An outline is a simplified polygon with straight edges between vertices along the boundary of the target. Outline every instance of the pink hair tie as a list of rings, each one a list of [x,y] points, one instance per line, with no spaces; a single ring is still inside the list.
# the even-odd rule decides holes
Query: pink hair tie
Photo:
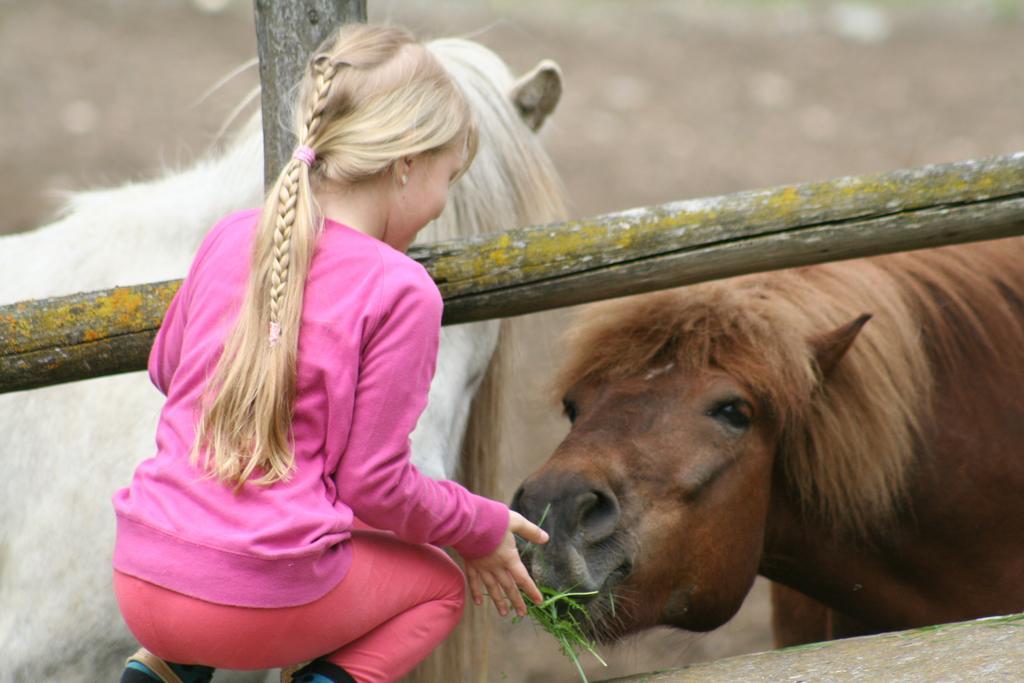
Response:
[[[269,339],[268,339],[270,347],[275,347],[279,341],[280,337],[281,328],[278,322],[271,322],[270,326]]]
[[[303,145],[296,148],[292,158],[301,162],[310,167],[312,166],[316,158],[316,153],[311,147]]]

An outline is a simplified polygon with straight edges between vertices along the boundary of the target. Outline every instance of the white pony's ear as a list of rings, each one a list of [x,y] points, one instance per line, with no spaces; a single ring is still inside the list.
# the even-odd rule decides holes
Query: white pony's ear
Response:
[[[554,61],[546,59],[540,62],[529,72],[520,78],[511,89],[509,95],[524,121],[532,130],[537,131],[555,108],[562,94],[562,76],[560,67]]]

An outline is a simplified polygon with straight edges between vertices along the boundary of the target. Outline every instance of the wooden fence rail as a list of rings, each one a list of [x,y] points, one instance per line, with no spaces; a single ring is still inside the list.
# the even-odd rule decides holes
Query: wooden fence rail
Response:
[[[883,253],[1024,234],[1024,151],[1012,155],[789,186],[665,204],[550,225],[525,227],[468,240],[416,247],[409,253],[426,266],[445,297],[445,324],[521,314],[747,273]],[[179,281],[173,281],[0,306],[0,393],[144,368],[149,346]]]
[[[863,637],[817,643],[784,649],[727,658],[677,669],[616,678],[605,683],[773,683],[780,681],[898,681],[902,683],[932,683],[936,681],[1024,681],[1024,614],[1014,614]]]

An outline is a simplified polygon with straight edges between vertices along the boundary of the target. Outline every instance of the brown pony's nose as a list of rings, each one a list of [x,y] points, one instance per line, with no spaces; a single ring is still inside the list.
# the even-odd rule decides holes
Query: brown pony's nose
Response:
[[[555,543],[568,542],[578,545],[581,541],[586,544],[596,543],[612,535],[616,529],[620,515],[618,500],[610,489],[575,473],[567,474],[550,474],[531,477],[521,486],[514,496],[511,507],[531,521],[538,522],[543,518],[542,527],[548,531]]]

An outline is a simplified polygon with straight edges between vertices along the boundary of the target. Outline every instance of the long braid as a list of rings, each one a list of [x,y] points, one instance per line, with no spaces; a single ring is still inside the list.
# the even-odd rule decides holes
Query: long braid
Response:
[[[348,62],[338,61],[331,62],[327,57],[321,57],[314,61],[313,66],[316,76],[314,87],[314,95],[312,107],[303,127],[301,144],[306,145],[318,132],[327,98],[333,79],[339,66],[349,66]]]
[[[287,283],[290,260],[291,232],[295,219],[295,210],[298,194],[298,186],[301,162],[292,159],[289,164],[287,180],[281,184],[278,200],[278,210],[273,237],[273,245],[270,298],[271,345],[276,344],[280,333],[280,306]]]
[[[291,248],[291,233],[295,220],[301,172],[309,172],[309,165],[300,159],[294,158],[289,161],[285,182],[281,183],[278,199],[278,209],[273,236],[273,249],[271,269],[270,308],[270,342],[273,347],[277,342],[281,333],[280,307],[287,287]],[[303,125],[300,147],[313,148],[311,144],[319,128],[337,66],[325,58],[314,61],[313,67],[316,73],[313,102],[309,113]]]

